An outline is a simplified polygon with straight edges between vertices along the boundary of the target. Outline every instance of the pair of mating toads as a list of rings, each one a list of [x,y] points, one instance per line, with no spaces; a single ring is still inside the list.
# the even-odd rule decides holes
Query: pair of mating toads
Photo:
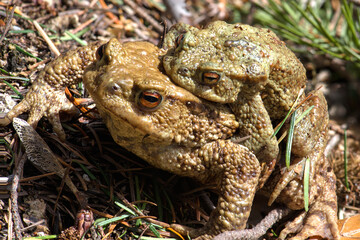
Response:
[[[305,160],[309,159],[310,165],[309,212],[303,210],[295,219],[288,223],[280,235],[280,240],[291,234],[295,240],[317,235],[331,239],[340,239],[337,224],[337,203],[335,189],[335,176],[324,155],[324,150],[327,140],[328,115],[326,102],[321,92],[312,92],[312,97],[303,102],[297,110],[298,116],[313,104],[314,108],[295,126],[293,139],[291,165],[289,169],[284,166],[283,159],[276,137],[272,137],[275,125],[283,119],[306,84],[305,69],[297,58],[272,31],[241,24],[229,24],[218,21],[201,30],[182,23],[173,26],[165,37],[162,50],[147,42],[129,42],[122,44],[114,38],[107,43],[97,43],[68,52],[51,62],[41,72],[24,99],[1,120],[2,125],[9,124],[13,118],[25,111],[30,111],[28,122],[35,127],[41,117],[46,116],[59,136],[65,140],[59,117],[59,112],[73,109],[72,104],[65,98],[64,88],[82,80],[97,106],[98,110],[116,142],[141,157],[154,166],[184,176],[191,177],[203,183],[216,183],[220,193],[216,209],[212,212],[209,221],[203,228],[195,229],[174,225],[175,229],[196,239],[210,239],[221,232],[238,229],[244,229],[250,212],[254,196],[257,191],[269,197],[269,205],[275,200],[294,210],[304,209],[303,168]],[[234,140],[248,136],[241,144]],[[277,163],[274,172],[270,175],[273,163]],[[299,103],[306,97],[301,93]]]

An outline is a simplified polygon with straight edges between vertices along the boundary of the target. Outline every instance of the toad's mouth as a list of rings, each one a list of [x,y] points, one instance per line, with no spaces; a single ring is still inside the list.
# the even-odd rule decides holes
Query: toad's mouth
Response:
[[[134,111],[127,110],[125,106],[121,106],[114,104],[105,104],[102,102],[100,103],[96,103],[100,114],[108,127],[110,131],[117,131],[116,135],[123,134],[124,136],[137,138],[138,140],[142,142],[145,140],[156,140],[156,142],[172,142],[172,137],[170,133],[164,131],[160,131],[155,129],[152,122],[150,118],[146,115],[142,116]]]

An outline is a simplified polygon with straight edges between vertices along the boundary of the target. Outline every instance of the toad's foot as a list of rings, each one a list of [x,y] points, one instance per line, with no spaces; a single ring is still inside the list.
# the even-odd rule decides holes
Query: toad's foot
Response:
[[[70,113],[74,115],[77,111],[73,104],[68,101],[65,95],[64,90],[54,90],[52,87],[45,83],[40,84],[34,84],[29,91],[24,99],[10,111],[7,114],[4,119],[0,119],[0,126],[5,126],[12,122],[13,118],[14,118],[23,113],[29,111],[29,116],[27,121],[31,126],[35,128],[40,119],[44,116],[48,118],[53,127],[54,132],[61,138],[59,139],[65,140],[65,134],[61,125],[59,113],[61,111]]]
[[[292,233],[298,233],[293,237],[289,239],[293,240],[300,240],[307,239],[314,236],[320,236],[327,239],[334,239],[336,240],[340,238],[337,226],[336,217],[335,213],[332,208],[324,206],[323,207],[324,203],[315,203],[311,208],[309,212],[303,212],[296,218],[292,221],[287,224],[285,228],[281,232],[279,238],[280,240],[287,239],[286,236]],[[325,210],[324,211],[324,207],[329,209]],[[324,224],[324,218],[326,223],[328,224]]]
[[[286,168],[286,172],[281,174],[281,178],[278,180],[276,185],[269,198],[268,204],[270,207],[275,200],[276,200],[279,195],[286,187],[291,181],[297,178],[302,173],[305,159],[303,159],[303,160],[289,167],[291,168],[287,169]]]
[[[192,239],[201,240],[208,240],[213,238],[217,233],[212,231],[212,230],[205,226],[199,229],[197,229],[185,226],[178,224],[172,224],[171,227],[174,230],[178,233],[185,237],[188,236],[192,236]]]

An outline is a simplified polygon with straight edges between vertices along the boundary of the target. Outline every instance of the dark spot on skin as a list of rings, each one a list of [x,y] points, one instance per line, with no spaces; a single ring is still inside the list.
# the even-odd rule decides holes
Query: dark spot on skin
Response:
[[[196,102],[192,101],[188,101],[187,100],[186,105],[191,112],[195,114],[203,114],[207,112],[206,109],[206,107],[201,103]]]
[[[226,47],[230,47],[234,45],[234,41],[232,40],[227,40],[224,42],[224,46]]]
[[[169,56],[164,56],[163,60],[165,61],[169,61],[169,59],[173,58]]]
[[[218,119],[219,117],[219,112],[215,111],[210,111],[208,117],[210,121],[213,119]]]
[[[142,140],[142,141],[146,140],[144,139],[150,136],[149,134],[145,134]]]

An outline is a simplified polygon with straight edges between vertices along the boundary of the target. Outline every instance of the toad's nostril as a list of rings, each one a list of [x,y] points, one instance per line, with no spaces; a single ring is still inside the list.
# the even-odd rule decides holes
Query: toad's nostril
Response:
[[[189,75],[190,72],[188,68],[184,67],[180,67],[178,70],[178,72],[180,75],[184,75],[185,76]]]
[[[112,85],[112,89],[115,91],[119,90],[120,88],[120,86],[116,83],[115,83]]]
[[[127,92],[129,90],[133,87],[133,81],[131,80],[125,79],[121,79],[119,80],[111,81],[111,82],[108,86],[109,91],[111,91],[113,93],[123,92]]]

